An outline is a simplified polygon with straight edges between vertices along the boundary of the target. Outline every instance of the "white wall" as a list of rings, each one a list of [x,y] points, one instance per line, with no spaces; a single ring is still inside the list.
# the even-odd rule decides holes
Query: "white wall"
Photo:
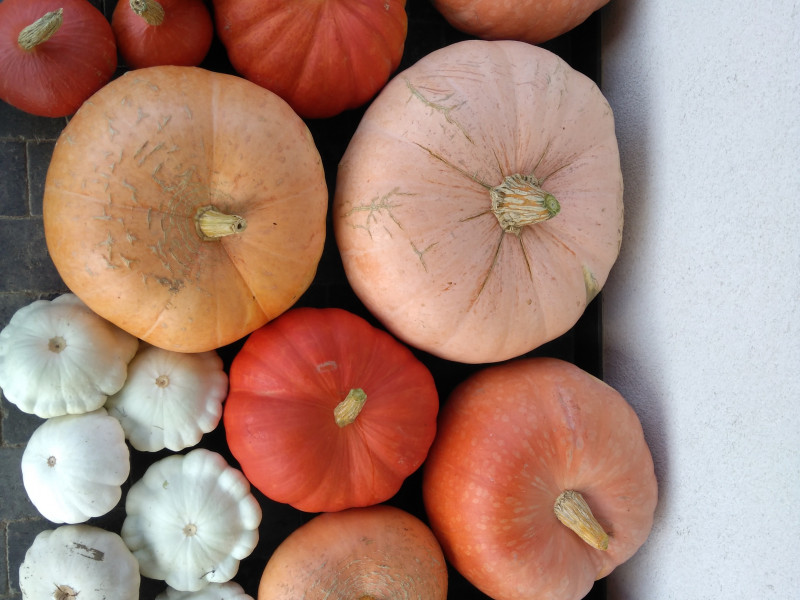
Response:
[[[626,224],[622,252],[604,292],[604,372],[606,380],[622,392],[639,412],[654,456],[661,489],[652,536],[634,558],[608,578],[611,599],[800,599],[800,228],[800,0],[774,0],[759,3],[725,0],[613,0],[603,10],[602,87],[615,111],[625,177]]]

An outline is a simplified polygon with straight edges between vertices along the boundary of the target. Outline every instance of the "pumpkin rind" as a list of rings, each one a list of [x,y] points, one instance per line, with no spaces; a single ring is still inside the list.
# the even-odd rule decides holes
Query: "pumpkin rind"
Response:
[[[439,544],[431,531],[422,521],[401,509],[386,504],[321,514],[298,528],[281,543],[270,558],[262,575],[258,591],[258,600],[323,600],[331,598],[414,600],[446,600],[448,584],[447,566]]]
[[[214,0],[216,29],[234,68],[246,78],[280,95],[302,116],[308,118],[325,118],[365,104],[384,85],[401,60],[407,32],[407,19],[404,0],[375,1],[371,0]]]
[[[463,32],[485,39],[494,40],[505,39],[522,41],[534,44],[544,43],[573,29],[582,23],[593,13],[609,2],[608,0],[433,0],[433,5],[453,27]]]
[[[366,111],[339,165],[333,209],[334,232],[349,283],[365,305],[392,333],[410,345],[445,359],[467,363],[495,362],[519,356],[569,331],[602,287],[619,252],[623,216],[621,172],[612,111],[596,85],[551,52],[522,42],[469,40],[437,50],[393,78]],[[520,198],[519,187],[532,194],[526,202],[543,204],[522,209],[547,213],[548,219],[493,213],[493,206]]]
[[[251,335],[231,363],[229,395],[225,403],[223,419],[229,448],[250,482],[269,498],[308,512],[334,511],[384,502],[396,493],[406,478],[421,466],[435,435],[439,396],[431,373],[402,343],[355,314],[336,308],[321,309],[296,307]],[[341,411],[341,402],[358,404],[360,399],[366,399],[356,410]],[[336,423],[339,411],[352,417]]]
[[[126,497],[126,516],[121,529],[121,536],[139,562],[142,575],[163,581],[178,591],[200,591],[212,583],[223,583],[232,579],[238,570],[240,560],[250,555],[257,544],[262,513],[259,504],[250,492],[250,486],[240,471],[228,465],[220,454],[203,448],[197,448],[184,455],[171,455],[152,464],[141,479],[132,485]]]
[[[233,581],[222,583],[211,583],[203,589],[197,592],[188,592],[176,590],[169,587],[163,592],[157,596],[155,600],[253,600],[253,598],[245,593],[243,588],[237,583]]]
[[[578,600],[588,593],[594,582],[631,557],[645,541],[652,526],[657,497],[657,487],[652,458],[636,413],[617,391],[569,362],[548,358],[521,359],[483,369],[458,386],[445,403],[440,420],[440,429],[423,472],[423,498],[430,524],[451,564],[479,589],[496,600],[548,599],[553,600]],[[579,492],[608,536],[607,550],[595,549],[562,524],[554,513],[554,505],[564,490]]]
[[[108,396],[117,392],[126,382],[128,364],[136,353],[139,340],[95,314],[74,294],[66,293],[51,300],[37,300],[17,310],[0,334],[0,385],[6,398],[24,412],[46,418],[90,412],[103,406]]]
[[[94,311],[139,338],[163,349],[185,352],[204,352],[237,340],[289,308],[311,284],[324,244],[328,195],[321,159],[307,127],[285,102],[272,93],[241,78],[192,67],[160,66],[130,71],[103,88],[82,107],[59,136],[47,174],[44,197],[44,229],[49,252],[65,284]],[[203,219],[218,219],[220,214],[231,216],[229,235],[210,240],[201,230]]]
[[[122,485],[127,479],[130,472],[130,455],[120,423],[102,408],[85,414],[49,418],[35,430],[28,441],[21,459],[23,483],[29,498],[43,516],[54,523],[83,523],[91,518],[104,515],[117,505],[122,496]]]
[[[118,534],[92,525],[64,525],[52,530],[46,530],[39,533],[27,551],[19,569],[19,586],[23,599],[113,598],[117,600],[139,600],[140,576],[137,562]]]
[[[116,42],[110,25],[103,14],[87,0],[4,0],[0,5],[0,99],[30,114],[47,117],[61,117],[73,114],[85,100],[110,80],[117,68],[117,53]],[[29,50],[21,48],[17,42],[20,32],[48,13],[63,10],[63,22],[51,37]]]

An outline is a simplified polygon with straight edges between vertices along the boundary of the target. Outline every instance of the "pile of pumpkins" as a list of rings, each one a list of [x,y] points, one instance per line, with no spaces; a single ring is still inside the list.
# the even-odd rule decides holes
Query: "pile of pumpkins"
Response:
[[[435,0],[434,6],[454,27],[473,37],[435,50],[398,74],[408,26],[404,0],[265,1],[199,0],[119,0],[110,22],[86,0],[4,0],[0,5],[0,99],[34,115],[71,116],[54,149],[45,184],[43,221],[48,252],[70,293],[21,308],[0,335],[0,386],[11,403],[46,420],[28,442],[22,464],[25,487],[40,513],[61,527],[38,536],[19,571],[23,597],[91,598],[77,583],[113,591],[112,598],[138,598],[140,575],[167,582],[161,598],[250,598],[233,577],[257,544],[262,512],[250,485],[270,499],[316,515],[286,538],[266,563],[256,598],[418,598],[445,600],[449,565],[492,599],[546,598],[576,600],[644,544],[652,525],[657,493],[652,459],[637,415],[617,391],[566,360],[524,356],[571,329],[604,285],[620,249],[623,219],[622,180],[612,111],[596,84],[540,45],[576,27],[605,1],[497,3],[491,0]],[[350,288],[369,313],[369,320],[339,307],[295,306],[315,278],[330,230]],[[333,177],[326,172],[306,120],[322,119],[368,104]],[[131,470],[128,444],[139,451],[173,450],[129,488],[120,536],[84,523],[116,506]],[[477,368],[443,402],[421,354]],[[425,521],[387,503],[407,478],[421,468]],[[237,74],[200,69],[216,31]],[[198,443],[221,422],[235,466]],[[226,373],[217,350],[241,343]],[[130,69],[114,79],[118,54]]]

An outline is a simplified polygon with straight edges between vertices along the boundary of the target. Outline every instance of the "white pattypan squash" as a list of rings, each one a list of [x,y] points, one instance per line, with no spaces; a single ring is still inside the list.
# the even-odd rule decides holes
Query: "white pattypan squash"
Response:
[[[44,418],[89,412],[103,406],[108,395],[116,393],[126,381],[128,363],[137,351],[139,340],[94,313],[74,294],[68,293],[51,300],[38,300],[19,309],[0,333],[0,385],[6,398],[23,411]]]
[[[121,486],[128,477],[130,469],[130,455],[123,431],[117,419],[108,415],[105,409],[101,408],[89,413],[56,417],[45,420],[32,434],[23,452],[21,464],[24,487],[33,504],[45,518],[56,523],[82,523],[91,518],[106,514],[119,502],[122,493]]]
[[[126,497],[126,516],[121,529],[122,537],[139,562],[142,575],[154,579],[164,580],[170,587],[180,591],[199,591],[212,582],[225,582],[231,580],[238,570],[240,560],[250,555],[258,542],[258,528],[262,515],[260,506],[250,491],[250,484],[241,472],[230,466],[220,454],[203,448],[197,448],[184,455],[172,455],[153,463],[141,479],[132,485]]]
[[[253,600],[253,598],[245,593],[243,588],[236,582],[230,581],[223,583],[212,583],[200,591],[194,592],[189,592],[179,591],[169,587],[162,593],[157,596],[155,600]]]
[[[128,378],[120,391],[108,398],[105,407],[111,415],[119,420],[132,446],[137,450],[155,452],[165,448],[177,451],[196,445],[204,434],[216,429],[222,414],[222,404],[228,389],[228,378],[223,368],[223,363],[216,351],[197,353],[181,353],[163,349],[142,343],[138,352],[128,366]]]
[[[90,525],[63,525],[53,530],[43,531],[36,536],[19,569],[19,584],[23,600],[138,600],[141,579],[137,561],[118,534]]]

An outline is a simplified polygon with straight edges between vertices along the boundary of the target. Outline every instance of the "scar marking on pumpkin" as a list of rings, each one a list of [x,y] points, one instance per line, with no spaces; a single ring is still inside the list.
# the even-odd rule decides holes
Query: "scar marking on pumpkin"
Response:
[[[351,225],[356,229],[361,228],[366,230],[368,234],[372,237],[372,233],[370,225],[378,223],[378,215],[385,211],[389,218],[402,230],[402,226],[393,213],[393,209],[398,208],[402,204],[392,203],[391,200],[394,196],[411,196],[415,195],[411,193],[400,192],[398,188],[393,188],[391,191],[381,196],[376,196],[370,200],[368,204],[359,205],[352,208],[343,216],[348,217],[357,212],[366,212],[367,214],[363,225]]]
[[[472,174],[451,162],[436,152],[418,143],[413,142],[419,147],[427,152],[434,158],[440,161],[449,167],[455,170],[466,177],[482,186],[488,190],[492,188],[492,186],[484,182],[478,178],[477,174]]]
[[[160,132],[164,129],[164,127],[168,124],[172,117],[171,115],[168,115],[162,119],[158,124],[157,127],[157,131]]]
[[[163,143],[159,143],[152,148],[149,152],[140,158],[137,164],[141,166],[154,154],[160,150],[164,145]]]
[[[587,265],[583,265],[582,268],[586,292],[586,299],[587,305],[597,296],[600,291],[600,286],[594,274]]]
[[[136,187],[128,182],[124,178],[120,184],[131,192],[131,199],[135,204],[139,204],[139,201],[137,197],[137,192]]]
[[[140,106],[137,110],[137,117],[135,123],[135,124],[139,124],[142,120],[150,116],[147,112],[146,114]]]
[[[74,549],[81,555],[92,560],[99,561],[103,561],[105,556],[104,552],[98,549],[87,546],[78,542],[73,542]]]
[[[134,152],[133,158],[136,159],[142,153],[149,143],[149,140],[145,140],[141,146]]]
[[[191,109],[188,105],[184,105],[183,107],[185,112],[187,116],[190,120],[193,118],[193,114]]]
[[[410,243],[412,250],[417,256],[425,271],[428,272],[428,268],[426,263],[424,259],[424,255],[439,243],[435,242],[431,244],[424,249],[420,251],[412,240]]]
[[[119,133],[119,130],[115,129],[112,124],[112,120],[111,118],[107,116],[106,118],[107,120],[108,130],[110,137],[113,141],[114,136]]]
[[[334,371],[338,369],[338,365],[336,361],[331,360],[321,363],[316,366],[316,370],[320,373],[329,372]]]
[[[465,101],[449,106],[431,101],[422,94],[408,79],[404,79],[412,95],[437,112],[442,114],[447,122],[457,127],[470,143],[474,143],[473,139],[460,123],[452,117],[451,112],[459,108],[467,102]],[[453,92],[442,99],[446,101],[453,97]]]

